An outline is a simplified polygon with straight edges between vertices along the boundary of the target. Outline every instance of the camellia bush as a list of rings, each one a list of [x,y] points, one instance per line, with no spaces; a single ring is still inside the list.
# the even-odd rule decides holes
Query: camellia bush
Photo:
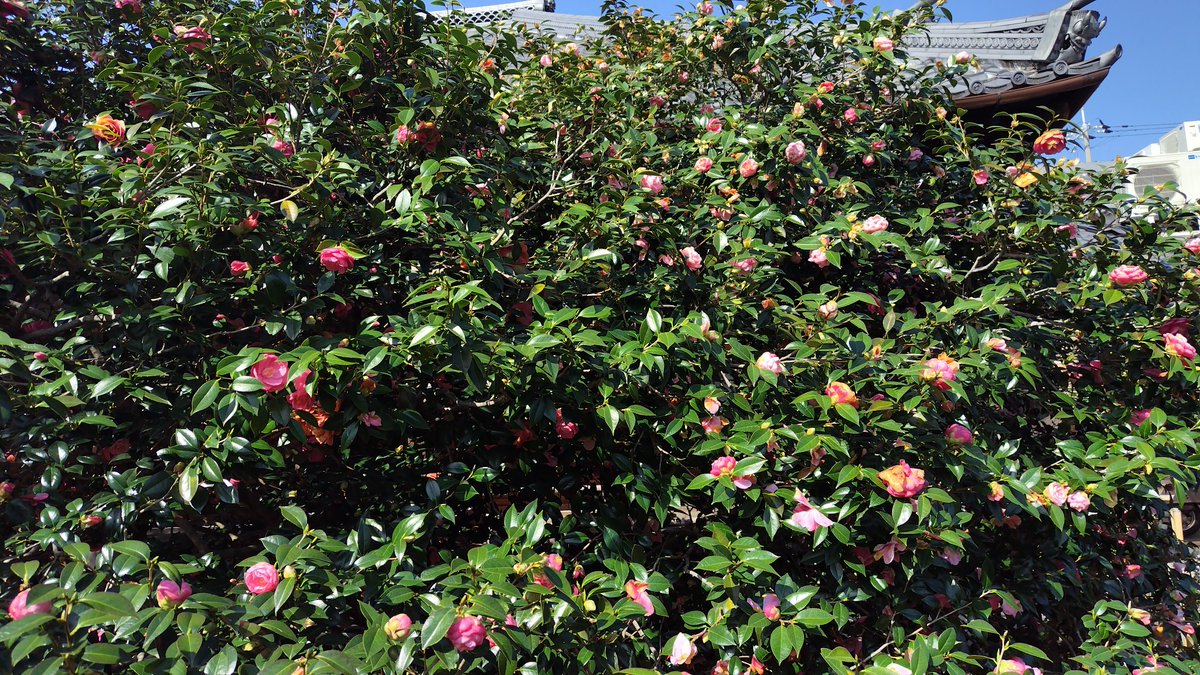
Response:
[[[3,1],[0,116],[0,471],[5,545],[0,567],[0,671],[42,673],[810,673],[945,674],[1198,673],[1196,562],[1172,534],[1166,512],[1199,482],[1196,348],[1200,247],[1194,216],[1156,193],[1126,195],[1124,169],[1085,175],[1060,158],[1067,139],[1052,119],[1006,116],[987,129],[964,122],[944,87],[973,68],[969,54],[923,69],[905,61],[903,38],[934,18],[934,8],[879,15],[852,2],[751,0],[658,19],[610,2],[601,38],[565,43],[531,27],[456,27],[415,2],[314,3],[151,0]]]

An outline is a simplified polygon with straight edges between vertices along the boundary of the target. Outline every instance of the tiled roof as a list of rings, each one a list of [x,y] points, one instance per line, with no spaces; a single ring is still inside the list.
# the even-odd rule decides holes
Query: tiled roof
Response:
[[[1112,66],[1123,54],[1120,46],[1092,58],[1087,58],[1087,49],[1104,28],[1107,22],[1096,11],[1083,9],[1095,0],[1071,0],[1047,14],[984,22],[929,24],[925,32],[909,37],[901,47],[914,62],[929,64],[939,60],[950,62],[957,52],[967,52],[978,61],[979,67],[949,86],[956,99],[998,94],[1022,87],[1045,84],[1058,79],[1100,72]],[[554,13],[554,0],[527,0],[522,2],[463,9],[440,14],[457,25],[512,22],[538,28],[569,40],[583,40],[598,37],[606,28],[599,17]]]

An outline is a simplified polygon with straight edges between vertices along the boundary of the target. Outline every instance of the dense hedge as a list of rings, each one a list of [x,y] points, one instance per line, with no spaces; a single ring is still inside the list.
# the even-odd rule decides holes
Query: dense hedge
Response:
[[[1189,337],[1200,300],[1193,218],[1154,194],[1123,196],[1120,171],[1086,176],[1055,157],[1065,138],[1033,116],[988,130],[966,126],[938,85],[973,68],[969,54],[919,73],[897,45],[933,11],[873,16],[851,2],[751,0],[661,21],[610,3],[603,43],[564,45],[522,30],[477,35],[438,21],[417,4],[124,0],[25,5],[4,0],[0,78],[12,101],[1,107],[0,409],[5,540],[0,593],[13,620],[0,626],[0,671],[167,672],[840,673],[1197,673],[1195,564],[1163,522],[1169,502],[1197,483],[1197,373]]]

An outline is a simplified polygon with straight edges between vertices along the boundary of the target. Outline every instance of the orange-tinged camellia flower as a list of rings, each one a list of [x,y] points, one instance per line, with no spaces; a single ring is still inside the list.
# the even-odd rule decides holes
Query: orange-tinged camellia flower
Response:
[[[884,483],[888,493],[894,497],[903,498],[912,498],[927,486],[924,476],[924,470],[910,468],[905,461],[901,459],[900,463],[878,473],[879,479]]]
[[[95,122],[88,126],[92,131],[94,137],[99,140],[113,146],[118,146],[126,139],[126,127],[122,120],[118,120],[107,114],[99,116]]]
[[[1034,141],[1033,148],[1036,153],[1043,155],[1053,155],[1062,152],[1066,146],[1066,139],[1064,134],[1061,130],[1055,129],[1046,131],[1042,134]]]
[[[647,593],[648,584],[647,583],[634,580],[630,580],[625,583],[624,589],[628,598],[642,607],[646,616],[654,615],[654,610],[653,605]]]
[[[825,394],[829,396],[833,405],[846,404],[858,409],[859,401],[855,393],[848,384],[838,381],[829,384],[825,390]]]

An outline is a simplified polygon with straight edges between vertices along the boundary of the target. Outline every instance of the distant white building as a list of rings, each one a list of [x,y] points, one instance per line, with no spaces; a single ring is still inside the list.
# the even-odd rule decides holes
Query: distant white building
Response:
[[[1128,166],[1137,169],[1138,173],[1131,177],[1131,191],[1140,196],[1146,188],[1160,186],[1167,183],[1175,183],[1177,191],[1171,195],[1172,201],[1178,204],[1200,202],[1200,121],[1189,121],[1170,131],[1157,142],[1151,144],[1125,160]]]

